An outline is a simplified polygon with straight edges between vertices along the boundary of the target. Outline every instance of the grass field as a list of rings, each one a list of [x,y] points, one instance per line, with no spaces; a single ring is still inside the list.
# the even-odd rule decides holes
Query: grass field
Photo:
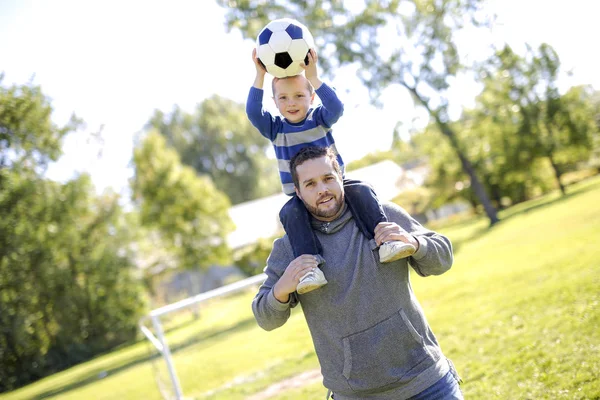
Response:
[[[567,196],[561,197],[556,194],[510,208],[500,214],[502,221],[490,230],[485,219],[470,219],[437,229],[452,238],[456,253],[454,268],[440,277],[419,278],[415,273],[411,282],[445,354],[453,360],[464,380],[463,389],[466,399],[600,399],[600,201],[600,176],[569,187]],[[168,331],[168,338],[185,396],[200,399],[244,399],[278,381],[319,367],[300,308],[296,309],[287,325],[272,332],[264,332],[256,326],[250,308],[253,290],[204,306],[199,320],[189,320]],[[48,398],[72,399],[161,399],[154,377],[158,368],[160,375],[166,377],[162,361],[149,351],[149,345],[142,341],[47,378],[19,390],[0,396],[1,400]],[[326,391],[319,382],[282,392],[275,399],[322,399]]]

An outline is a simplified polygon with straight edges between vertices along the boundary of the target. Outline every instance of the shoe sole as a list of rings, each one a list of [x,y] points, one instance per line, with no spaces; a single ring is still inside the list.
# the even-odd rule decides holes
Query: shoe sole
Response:
[[[397,253],[390,257],[386,258],[382,258],[380,261],[381,263],[385,263],[394,261],[411,256],[415,253],[415,249],[414,246],[411,246],[404,250],[404,251]]]
[[[297,287],[297,293],[300,294],[304,294],[319,288],[325,285],[327,282],[323,283],[315,283],[307,284]]]

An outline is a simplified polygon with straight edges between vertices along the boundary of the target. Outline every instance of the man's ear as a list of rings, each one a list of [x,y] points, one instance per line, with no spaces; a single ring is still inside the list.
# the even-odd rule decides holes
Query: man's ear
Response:
[[[300,192],[296,186],[294,186],[295,191],[297,196],[302,200],[302,196],[301,196]]]

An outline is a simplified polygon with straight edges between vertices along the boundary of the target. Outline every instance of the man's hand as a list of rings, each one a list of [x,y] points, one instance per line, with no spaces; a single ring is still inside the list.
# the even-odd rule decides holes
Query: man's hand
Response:
[[[392,222],[381,222],[376,226],[374,230],[376,243],[380,245],[385,242],[394,241],[400,241],[411,244],[418,250],[419,244],[415,237],[406,231],[397,224]]]
[[[308,65],[304,64],[304,62],[300,63],[305,72],[305,76],[309,81],[315,90],[321,86],[322,82],[319,78],[317,69],[317,65],[318,57],[316,52],[314,49],[310,49],[308,55],[307,54],[308,60]]]
[[[314,268],[318,268],[318,263],[316,257],[308,254],[305,254],[298,257],[291,262],[273,288],[274,295],[277,300],[283,303],[287,303],[289,299],[289,295],[295,291],[300,279]]]

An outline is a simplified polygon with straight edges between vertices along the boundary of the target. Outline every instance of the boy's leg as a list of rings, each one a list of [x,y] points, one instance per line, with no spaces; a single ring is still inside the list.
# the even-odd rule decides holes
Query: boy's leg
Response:
[[[290,241],[295,258],[305,254],[309,254],[314,255],[317,259],[319,267],[326,263],[322,255],[322,247],[312,228],[310,220],[310,214],[300,199],[294,195],[281,209],[279,215],[282,224]],[[303,294],[318,288],[326,284],[327,282],[321,270],[319,268],[310,272],[301,278],[300,282],[297,287],[297,292]]]
[[[358,227],[365,236],[369,239],[373,239],[375,235],[374,230],[377,225],[382,222],[387,222],[387,218],[372,187],[365,182],[348,179],[344,179],[344,186],[346,201],[356,221]],[[399,241],[385,242],[379,247],[380,261],[383,263],[393,261],[413,255],[416,249],[413,245]]]
[[[349,179],[344,179],[344,189],[346,202],[354,217],[358,228],[369,240],[374,238],[374,228],[381,222],[386,222],[387,219],[374,191],[370,185],[361,181]]]

